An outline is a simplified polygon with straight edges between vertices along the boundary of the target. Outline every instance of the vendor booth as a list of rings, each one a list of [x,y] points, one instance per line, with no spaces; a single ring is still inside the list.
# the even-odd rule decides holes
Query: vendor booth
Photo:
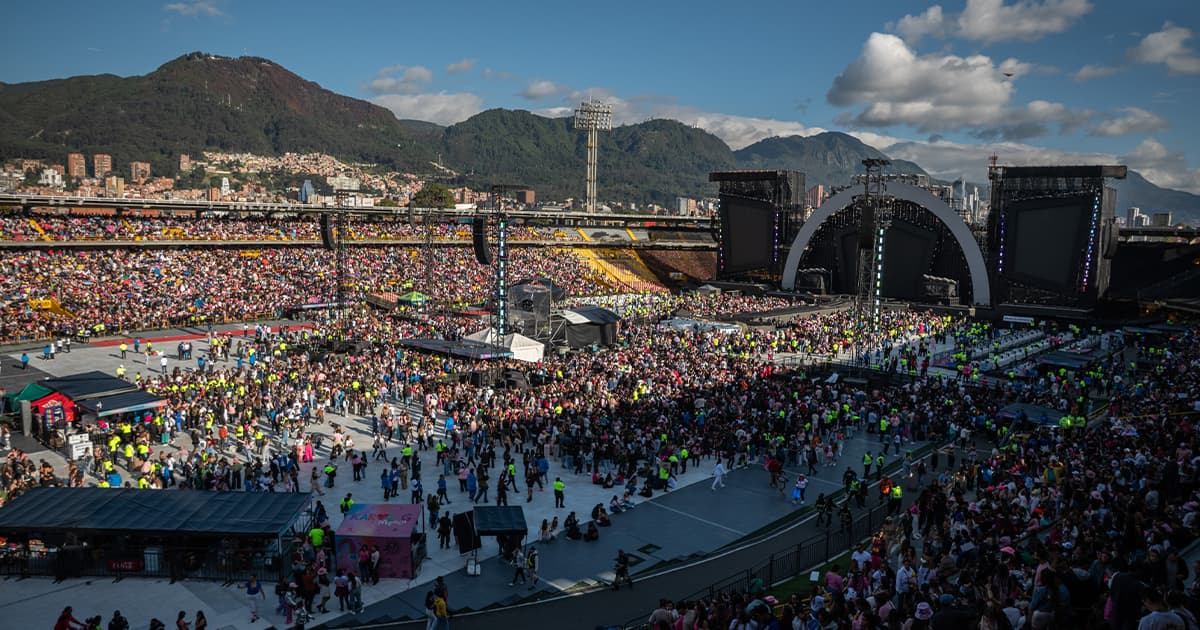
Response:
[[[7,541],[0,558],[0,575],[74,577],[144,577],[209,579],[230,582],[256,575],[268,584],[289,573],[289,561],[307,523],[306,508],[310,500],[308,494],[180,491],[153,491],[128,488],[79,488],[39,487],[30,489],[0,509],[0,537]]]
[[[360,549],[364,546],[378,547],[380,554],[378,572],[380,577],[414,579],[426,553],[425,533],[420,531],[422,504],[386,504],[354,504],[335,533],[337,567],[349,570],[357,570]]]

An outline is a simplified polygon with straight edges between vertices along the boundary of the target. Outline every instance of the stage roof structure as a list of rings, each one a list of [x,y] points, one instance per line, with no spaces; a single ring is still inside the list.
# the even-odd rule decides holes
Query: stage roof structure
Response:
[[[426,352],[456,356],[470,359],[481,360],[512,357],[513,353],[507,348],[490,344],[467,340],[454,341],[442,339],[405,339],[398,342],[400,346]]]
[[[38,382],[41,386],[58,392],[76,401],[92,398],[97,398],[130,391],[134,391],[138,388],[132,383],[100,371],[92,371],[63,377],[49,379]]]
[[[78,401],[76,405],[82,410],[95,414],[99,417],[105,417],[121,413],[132,412],[158,408],[166,405],[168,401],[162,397],[139,390]]]
[[[72,532],[82,537],[92,534],[155,535],[203,535],[278,536],[289,529],[311,500],[307,494],[185,491],[157,491],[128,488],[39,488],[30,489],[0,509],[0,532],[6,534]]]

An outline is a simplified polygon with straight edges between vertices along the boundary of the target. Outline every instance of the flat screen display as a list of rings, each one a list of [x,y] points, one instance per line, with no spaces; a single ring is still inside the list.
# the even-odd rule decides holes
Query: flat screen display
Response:
[[[720,199],[720,219],[722,223],[722,239],[723,273],[735,273],[771,267],[774,242],[775,209],[770,203],[763,201],[722,195]]]

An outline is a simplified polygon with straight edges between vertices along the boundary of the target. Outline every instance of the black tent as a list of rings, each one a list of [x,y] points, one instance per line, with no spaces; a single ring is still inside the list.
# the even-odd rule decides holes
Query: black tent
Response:
[[[566,343],[573,348],[581,348],[593,346],[608,346],[616,343],[617,333],[617,324],[620,320],[619,316],[610,310],[595,306],[581,306],[562,311],[566,324],[563,328]]]
[[[272,493],[152,491],[129,488],[39,488],[31,489],[0,509],[0,534],[71,532],[82,539],[91,534],[119,533],[125,535],[136,534],[279,536],[288,530],[300,515],[309,501],[308,495],[295,493]]]
[[[168,403],[167,399],[139,390],[127,392],[79,401],[77,406],[86,412],[95,413],[99,418],[121,413],[133,412],[162,407]]]
[[[92,398],[97,398],[125,392],[135,391],[137,388],[133,383],[99,371],[93,371],[59,378],[48,379],[38,383],[43,386],[60,393],[76,401]]]

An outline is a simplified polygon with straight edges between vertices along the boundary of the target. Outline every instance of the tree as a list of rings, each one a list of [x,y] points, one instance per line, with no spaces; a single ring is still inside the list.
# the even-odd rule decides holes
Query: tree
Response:
[[[437,183],[431,183],[426,185],[411,198],[410,205],[417,208],[453,208],[455,204],[454,194],[444,185]]]

